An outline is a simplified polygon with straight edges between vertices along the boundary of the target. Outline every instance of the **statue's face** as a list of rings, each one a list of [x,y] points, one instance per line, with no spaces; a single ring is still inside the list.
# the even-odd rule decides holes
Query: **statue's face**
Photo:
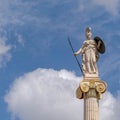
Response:
[[[91,31],[89,30],[87,31],[86,32],[86,36],[88,40],[90,40],[92,35]]]

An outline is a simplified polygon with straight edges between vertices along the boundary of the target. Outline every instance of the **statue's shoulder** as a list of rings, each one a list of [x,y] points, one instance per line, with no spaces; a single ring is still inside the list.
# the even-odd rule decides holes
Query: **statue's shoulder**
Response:
[[[92,40],[88,40],[88,43],[91,44],[96,44],[94,40],[90,39]]]
[[[92,40],[85,40],[84,42],[85,44],[89,44],[95,42]]]

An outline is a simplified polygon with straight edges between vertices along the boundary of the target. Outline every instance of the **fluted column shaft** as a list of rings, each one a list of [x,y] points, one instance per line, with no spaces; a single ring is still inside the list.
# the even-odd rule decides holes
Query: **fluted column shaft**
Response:
[[[98,120],[99,119],[98,114],[99,116],[99,106],[98,99],[96,98],[85,98],[84,101],[84,120]]]

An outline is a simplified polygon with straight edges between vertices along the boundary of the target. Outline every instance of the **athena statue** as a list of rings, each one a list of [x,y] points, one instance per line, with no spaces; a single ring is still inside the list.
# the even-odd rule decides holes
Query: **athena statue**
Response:
[[[99,38],[99,36],[97,40],[95,40],[95,37],[93,41],[92,36],[91,29],[89,26],[87,29],[86,27],[85,36],[86,34],[86,39],[83,44],[81,48],[76,52],[73,54],[76,56],[79,54],[81,54],[82,58],[82,68],[83,74],[84,76],[88,76],[95,75],[97,78],[98,76],[98,71],[97,64],[96,64],[99,58],[99,51],[100,53],[104,52],[104,43],[102,43],[102,41],[103,40],[98,40]],[[102,51],[100,49],[101,45],[101,43],[103,48]]]

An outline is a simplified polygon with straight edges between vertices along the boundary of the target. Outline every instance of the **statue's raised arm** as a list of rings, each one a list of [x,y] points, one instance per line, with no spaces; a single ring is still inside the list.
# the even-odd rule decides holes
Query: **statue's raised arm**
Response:
[[[96,64],[99,58],[99,53],[104,53],[105,51],[105,47],[103,42],[99,37],[95,37],[93,41],[92,36],[91,28],[89,26],[87,29],[86,27],[85,36],[86,34],[86,39],[83,44],[81,48],[76,52],[73,54],[76,55],[81,54],[82,58],[82,69],[84,77],[89,77],[93,76],[96,77],[100,76],[98,74],[98,69],[97,64]]]

